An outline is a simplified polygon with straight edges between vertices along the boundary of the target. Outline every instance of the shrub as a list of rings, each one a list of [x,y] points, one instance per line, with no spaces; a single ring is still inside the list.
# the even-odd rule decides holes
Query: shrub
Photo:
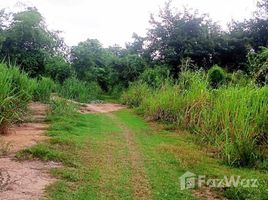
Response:
[[[77,101],[86,103],[92,101],[92,100],[96,100],[99,96],[101,92],[101,90],[98,84],[94,82],[88,83],[81,81],[75,78],[70,78],[66,80],[65,80],[63,84],[59,89],[58,93],[62,96],[66,98],[72,99]]]
[[[74,72],[73,71],[70,64],[65,61],[62,57],[53,57],[46,63],[45,67],[46,75],[50,77],[56,82],[58,82],[62,84],[66,79],[72,76]]]
[[[165,66],[158,66],[155,68],[148,68],[141,74],[140,79],[142,81],[149,85],[151,87],[156,88],[161,87],[161,86],[165,80],[169,77],[169,71],[167,67]]]
[[[229,85],[238,86],[243,86],[254,85],[254,80],[247,74],[240,70],[237,71],[230,74],[227,74],[227,81]]]
[[[267,114],[268,106],[267,102],[268,88],[259,89],[254,87],[230,87],[226,88],[221,88],[213,93],[212,92],[207,107],[202,112],[202,124],[198,125],[197,129],[199,134],[201,134],[204,138],[217,146],[221,150],[223,158],[231,165],[238,165],[245,166],[254,165],[257,159],[261,156],[257,146],[261,141],[265,142],[264,138],[267,133],[265,133],[268,116]]]
[[[135,82],[130,85],[128,91],[127,91],[122,94],[121,101],[122,103],[131,107],[138,107],[147,96],[149,95],[150,91],[150,90],[147,84],[140,81],[139,82]]]
[[[256,84],[260,85],[261,86],[267,85],[268,81],[268,48],[264,47],[262,47],[260,52],[259,53],[251,52],[249,53],[248,58],[249,66],[249,70],[253,76],[255,80]]]
[[[211,87],[213,88],[217,88],[223,84],[224,84],[224,83],[226,79],[226,74],[224,70],[220,67],[218,65],[214,65],[208,72],[208,81]]]
[[[49,103],[51,110],[51,112],[48,117],[50,120],[50,118],[52,115],[57,114],[59,116],[72,116],[77,114],[77,105],[69,101],[63,99],[57,98],[59,99],[52,99]]]
[[[260,69],[255,75],[255,80],[258,85],[263,86],[268,84],[268,65],[267,65],[268,63]]]

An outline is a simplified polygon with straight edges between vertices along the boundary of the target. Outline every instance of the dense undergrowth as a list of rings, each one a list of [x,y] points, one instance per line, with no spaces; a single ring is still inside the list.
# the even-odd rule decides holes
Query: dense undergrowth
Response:
[[[146,83],[138,82],[132,85],[127,92],[122,95],[122,102],[132,107],[138,107],[138,110],[148,118],[152,120],[159,120],[171,123],[191,131],[203,144],[214,144],[218,149],[218,155],[224,159],[228,164],[238,166],[257,166],[261,168],[267,168],[267,165],[265,149],[267,149],[268,103],[268,87],[258,87],[249,82],[245,85],[236,84],[231,81],[224,83],[221,79],[221,86],[218,84],[210,84],[210,80],[204,72],[192,72],[186,71],[181,74],[179,80],[176,84],[168,83],[163,84],[156,89],[151,89]]]

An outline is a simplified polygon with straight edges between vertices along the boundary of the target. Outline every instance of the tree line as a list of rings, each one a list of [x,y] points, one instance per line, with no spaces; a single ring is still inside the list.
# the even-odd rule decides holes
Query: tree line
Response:
[[[0,58],[8,63],[20,65],[20,69],[35,77],[48,76],[60,83],[71,77],[76,77],[82,81],[98,83],[102,90],[107,92],[112,90],[115,86],[121,88],[127,87],[129,83],[136,80],[142,75],[156,73],[176,79],[184,67],[195,69],[210,69],[213,65],[218,64],[229,72],[240,71],[248,75],[253,71],[251,62],[262,49],[261,47],[267,47],[268,41],[268,0],[262,0],[257,3],[256,11],[251,18],[242,22],[234,21],[230,22],[226,31],[211,19],[207,14],[200,14],[197,10],[185,9],[179,12],[172,8],[170,0],[156,15],[150,15],[150,26],[144,38],[134,33],[132,42],[127,43],[125,48],[116,45],[106,48],[96,39],[89,39],[69,48],[60,36],[59,31],[52,31],[48,29],[44,18],[35,7],[30,7],[18,12],[7,12],[3,9],[0,13]]]

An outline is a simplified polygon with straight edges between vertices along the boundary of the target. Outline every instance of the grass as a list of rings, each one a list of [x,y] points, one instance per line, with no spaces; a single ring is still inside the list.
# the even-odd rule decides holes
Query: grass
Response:
[[[144,98],[146,98],[150,92],[150,90],[146,83],[139,82],[135,82],[137,83],[132,83],[129,88],[128,91],[123,93],[121,98],[121,102],[131,107],[138,107],[143,102]]]
[[[45,77],[41,77],[41,79],[37,80],[36,83],[36,87],[34,91],[33,98],[35,101],[39,101],[44,103],[48,103],[50,99],[50,96],[55,87],[55,84],[52,79]]]
[[[0,66],[0,133],[7,133],[7,127],[11,124],[21,120],[23,116],[27,110],[27,106],[28,102],[32,99],[32,94],[34,89],[35,83],[34,81],[30,79],[26,73],[20,72],[18,68],[14,67],[7,67],[8,66],[2,63]]]
[[[231,166],[265,167],[262,163],[266,162],[267,156],[264,152],[267,147],[268,142],[267,138],[268,106],[267,101],[268,91],[268,87],[259,88],[252,85],[243,86],[235,85],[225,85],[216,89],[212,89],[208,83],[206,74],[203,72],[183,72],[177,84],[165,84],[159,89],[150,90],[145,84],[139,83],[134,84],[122,97],[122,102],[132,107],[137,107],[140,112],[148,119],[167,122],[175,125],[178,127],[188,130],[196,136],[196,140],[203,141],[202,145],[211,144],[218,148],[219,156]],[[143,88],[148,88],[145,93]]]
[[[71,199],[75,200],[79,199],[83,200],[92,199],[132,199],[136,196],[135,189],[139,183],[133,179],[136,170],[144,170],[145,175],[148,179],[150,192],[152,199],[199,199],[193,195],[191,190],[180,190],[179,177],[187,171],[210,177],[222,177],[225,175],[239,175],[245,178],[258,178],[261,184],[259,188],[226,188],[217,192],[232,199],[255,199],[261,200],[267,198],[267,184],[268,176],[266,172],[243,168],[236,168],[228,167],[218,160],[210,156],[206,153],[209,149],[202,148],[193,142],[193,136],[186,132],[165,130],[165,127],[155,123],[148,124],[140,117],[128,110],[123,110],[118,112],[105,114],[92,114],[84,115],[76,113],[74,107],[63,101],[57,101],[52,104],[52,112],[49,119],[51,123],[51,127],[48,133],[52,138],[49,142],[35,146],[17,155],[20,158],[26,158],[37,157],[46,160],[51,160],[62,161],[64,166],[60,168],[52,170],[52,174],[59,180],[47,189],[47,193],[51,199]],[[130,150],[135,151],[137,160],[131,160],[133,154]],[[138,162],[141,169],[136,169],[134,164]],[[131,135],[132,141],[129,143],[128,135]]]
[[[93,83],[87,83],[79,80],[75,78],[70,78],[66,80],[65,80],[63,84],[59,87],[57,92],[63,97],[78,101],[80,102],[87,103],[93,100],[97,100],[100,94],[101,94],[101,90],[97,83],[91,82]]]

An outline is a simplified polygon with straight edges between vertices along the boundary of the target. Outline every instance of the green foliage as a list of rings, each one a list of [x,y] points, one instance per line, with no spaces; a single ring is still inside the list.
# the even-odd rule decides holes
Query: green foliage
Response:
[[[145,41],[149,44],[147,52],[149,52],[151,59],[162,62],[171,66],[172,68],[171,73],[175,78],[180,71],[181,60],[187,57],[191,58],[197,66],[206,68],[211,65],[211,57],[214,58],[215,51],[217,47],[215,46],[222,41],[220,41],[220,27],[209,19],[208,16],[199,14],[198,11],[194,11],[185,9],[183,11],[179,12],[172,9],[171,0],[165,4],[164,9],[161,9],[157,17],[153,16],[152,15],[150,20],[151,26],[147,34],[148,36]]]
[[[97,40],[89,39],[84,42],[80,42],[78,45],[73,47],[71,51],[71,60],[73,64],[75,70],[79,79],[83,80],[92,81],[92,77],[88,77],[86,73],[91,73],[94,68],[97,67],[104,67],[106,66],[104,56],[104,48],[103,50],[101,43]],[[94,79],[95,78],[93,73],[92,75]]]
[[[190,72],[186,71],[181,74],[179,81],[176,85],[166,84],[152,92],[140,95],[139,92],[144,90],[143,84],[137,84],[129,89],[123,96],[123,100],[131,106],[138,106],[147,118],[164,121],[176,124],[181,127],[185,128],[196,134],[202,141],[211,143],[216,146],[219,150],[221,156],[229,165],[251,166],[256,165],[258,160],[262,160],[264,155],[260,149],[262,145],[267,144],[267,130],[266,132],[268,117],[268,106],[267,102],[268,88],[257,88],[253,86],[229,86],[221,87],[215,90],[210,90],[206,79],[206,75],[202,72]]]
[[[49,149],[47,145],[42,144],[38,144],[28,149],[23,150],[19,152],[16,154],[16,158],[21,159],[19,160],[24,160],[33,158],[37,158],[42,159],[46,161],[52,160],[57,161],[61,161],[63,160],[62,156],[58,152],[53,150],[54,149]]]
[[[63,84],[59,89],[58,93],[63,97],[79,101],[80,102],[89,102],[98,98],[101,92],[101,90],[98,85],[97,83],[93,82],[90,83],[81,81],[75,78],[70,78],[66,80],[65,80]]]
[[[48,59],[50,60],[46,63],[45,68],[46,75],[50,77],[55,81],[60,83],[61,84],[68,78],[72,76],[74,72],[73,71],[70,64],[65,61],[64,58],[60,57],[54,57],[50,59]]]
[[[268,84],[268,48],[262,48],[260,52],[258,53],[249,53],[248,57],[249,63],[250,72],[251,72],[254,78],[256,83],[261,86],[266,85]]]
[[[69,116],[73,116],[77,114],[77,106],[69,101],[62,99],[52,99],[49,103],[51,110],[51,112],[48,118],[49,120],[51,116],[57,114],[55,115]]]
[[[226,74],[224,70],[220,67],[218,65],[214,65],[208,72],[208,81],[211,87],[213,88],[217,88],[225,83],[226,79]]]
[[[157,66],[154,68],[148,68],[144,70],[144,71],[140,76],[140,80],[141,80],[147,84],[151,87],[156,88],[160,87],[165,80],[168,79],[169,75],[169,71],[167,66]]]
[[[20,120],[27,110],[27,106],[28,102],[32,99],[32,95],[35,85],[34,81],[30,80],[26,73],[20,72],[18,68],[14,67],[8,68],[3,62],[0,66],[0,86],[1,90],[0,95],[0,131],[1,133],[6,131],[6,126],[19,120]]]
[[[149,94],[150,92],[150,90],[147,84],[140,82],[133,82],[129,87],[128,91],[123,93],[121,99],[122,103],[127,105],[131,107],[138,107]]]
[[[45,77],[41,77],[41,79],[37,80],[37,85],[34,92],[34,100],[37,101],[43,102],[45,103],[49,102],[51,93],[52,93],[55,87],[55,84],[52,79]]]
[[[49,31],[46,26],[43,18],[36,8],[27,8],[27,10],[16,13],[11,13],[12,18],[6,20],[9,22],[3,24],[9,24],[2,30],[3,36],[3,40],[1,44],[0,54],[2,55],[2,59],[7,59],[12,63],[18,64],[21,68],[32,76],[44,75],[45,66],[45,62],[49,57],[51,55],[58,54],[62,54],[64,51],[64,45],[62,40],[58,37],[58,33]]]
[[[254,85],[254,82],[252,78],[249,74],[247,74],[240,70],[237,71],[232,73],[228,73],[226,78],[226,82],[230,85],[237,86],[243,86]]]

